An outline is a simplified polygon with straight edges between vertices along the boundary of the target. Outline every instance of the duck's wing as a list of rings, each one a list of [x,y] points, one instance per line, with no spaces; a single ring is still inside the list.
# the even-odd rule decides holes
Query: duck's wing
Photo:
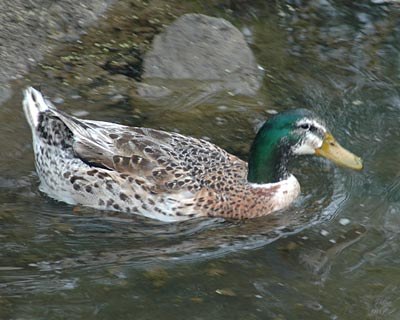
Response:
[[[185,190],[192,191],[199,190],[212,184],[216,185],[213,176],[230,175],[236,175],[235,179],[244,179],[247,171],[246,163],[211,143],[203,140],[153,129],[130,127],[99,121],[82,120],[60,113],[60,117],[73,133],[74,139],[73,147],[75,154],[85,162],[93,166],[101,167],[137,178],[142,178],[153,186],[154,191],[162,191]]]

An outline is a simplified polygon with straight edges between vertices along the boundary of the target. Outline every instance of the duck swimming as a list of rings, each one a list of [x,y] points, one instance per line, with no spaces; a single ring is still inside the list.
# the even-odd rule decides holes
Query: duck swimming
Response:
[[[326,128],[325,123],[309,110],[297,109],[278,114],[267,120],[259,130],[251,147],[248,163],[207,141],[169,132],[146,128],[131,127],[107,122],[80,119],[59,111],[34,88],[29,87],[24,91],[23,106],[26,117],[32,131],[36,168],[40,181],[40,190],[52,198],[74,205],[80,205],[141,215],[163,221],[177,221],[204,216],[242,219],[263,216],[288,206],[300,193],[300,186],[296,178],[288,172],[288,163],[291,158],[303,155],[317,155],[327,158],[339,165],[358,170],[362,168],[361,159],[340,146]]]

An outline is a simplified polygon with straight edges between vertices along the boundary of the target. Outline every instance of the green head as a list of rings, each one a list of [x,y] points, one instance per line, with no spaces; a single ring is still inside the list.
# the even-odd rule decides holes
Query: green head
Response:
[[[325,123],[312,112],[305,109],[296,109],[281,113],[267,120],[258,132],[251,148],[249,159],[249,164],[248,181],[254,183],[265,183],[276,182],[287,178],[289,175],[287,167],[290,158],[295,156],[304,155],[310,155],[314,154],[323,156],[341,165],[355,169],[362,169],[361,159],[357,157],[341,147],[333,138],[326,128]]]

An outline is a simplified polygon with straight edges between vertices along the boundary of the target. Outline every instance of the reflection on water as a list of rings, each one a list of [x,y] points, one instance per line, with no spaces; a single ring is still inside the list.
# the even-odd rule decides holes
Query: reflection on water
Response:
[[[117,104],[106,101],[86,101],[73,90],[41,77],[42,85],[66,99],[60,107],[69,111],[84,110],[93,118],[178,131],[200,137],[206,137],[230,151],[245,158],[256,126],[272,110],[282,110],[296,106],[311,108],[325,119],[342,145],[360,155],[366,161],[363,172],[350,172],[320,159],[310,158],[297,160],[291,165],[302,186],[302,196],[288,209],[265,218],[245,221],[228,221],[221,219],[202,219],[171,224],[62,204],[47,198],[38,191],[29,132],[21,111],[19,92],[0,109],[0,171],[0,319],[123,318],[134,314],[136,319],[178,319],[182,318],[217,319],[398,319],[400,315],[400,278],[398,274],[400,250],[400,174],[399,170],[400,118],[399,7],[368,3],[356,4],[328,1],[314,1],[299,7],[288,3],[267,4],[262,0],[249,4],[236,3],[238,7],[211,6],[203,9],[214,15],[223,14],[240,26],[252,31],[252,45],[259,62],[266,70],[263,97],[255,101],[234,100],[190,94],[177,98],[181,105],[192,105],[174,112],[171,104],[167,111],[140,101]],[[58,85],[64,92],[56,92]]]

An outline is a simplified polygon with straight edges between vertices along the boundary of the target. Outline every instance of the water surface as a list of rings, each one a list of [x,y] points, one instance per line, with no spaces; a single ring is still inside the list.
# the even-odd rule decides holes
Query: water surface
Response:
[[[400,130],[400,10],[398,5],[379,5],[369,2],[348,4],[344,1],[272,2],[257,1],[247,5],[240,2],[231,6],[194,3],[195,10],[228,19],[245,32],[259,63],[265,70],[264,85],[259,97],[252,99],[197,99],[196,95],[182,93],[179,106],[170,105],[167,109],[138,100],[87,100],[84,93],[96,86],[72,88],[48,79],[38,70],[16,84],[14,96],[0,107],[0,231],[0,319],[127,319],[398,319],[400,315]],[[21,111],[19,90],[33,78],[39,80],[45,92],[58,102],[58,107],[69,112],[83,112],[90,118],[176,131],[198,137],[204,137],[245,159],[257,125],[273,112],[302,106],[311,109],[325,119],[338,141],[364,159],[365,167],[360,173],[339,168],[321,159],[309,158],[297,160],[291,165],[302,186],[302,195],[291,207],[272,216],[248,221],[228,221],[221,219],[200,219],[171,225],[139,217],[74,207],[51,200],[38,191],[38,179],[34,171],[30,132]]]

